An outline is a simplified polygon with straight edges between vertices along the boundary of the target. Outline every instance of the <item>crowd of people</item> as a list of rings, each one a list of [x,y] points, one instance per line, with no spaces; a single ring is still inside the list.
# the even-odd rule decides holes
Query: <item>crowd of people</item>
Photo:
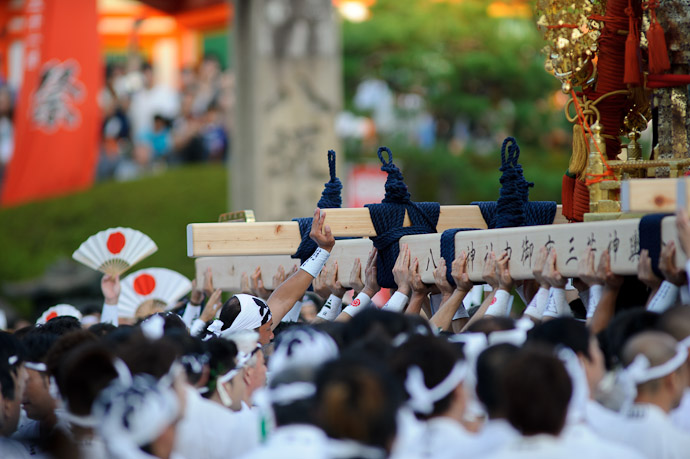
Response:
[[[398,288],[381,309],[370,301],[379,290],[375,249],[353,277],[354,300],[342,304],[348,290],[337,281],[336,268],[324,267],[335,241],[324,221],[324,212],[316,210],[310,235],[318,247],[312,256],[271,291],[265,289],[257,271],[245,290],[224,301],[209,272],[178,305],[142,304],[135,317],[125,317],[118,311],[119,277],[103,276],[104,308],[95,322],[58,314],[43,323],[0,334],[0,457],[105,458],[435,458],[685,458],[690,454],[690,313],[686,270],[675,265],[675,245],[667,244],[660,253],[659,278],[646,251],[641,251],[638,276],[623,277],[612,273],[606,251],[595,267],[592,251],[581,257],[580,276],[571,283],[558,272],[556,251],[542,249],[534,264],[534,280],[515,282],[510,275],[507,253],[491,256],[484,271],[487,293],[480,306],[467,310],[462,302],[475,287],[468,277],[464,252],[452,262],[452,283],[442,262],[436,270],[434,286],[421,282],[418,263],[404,245],[392,271]],[[677,218],[680,249],[690,254],[690,220],[684,213]],[[511,311],[511,294],[516,290],[527,306],[524,312]]]
[[[100,97],[100,104],[103,111],[103,125],[98,177],[126,179],[165,165],[191,162],[224,160],[227,154],[230,138],[227,131],[226,118],[231,113],[233,76],[222,70],[219,60],[214,55],[206,55],[197,69],[185,68],[181,71],[179,91],[161,84],[156,84],[152,67],[147,63],[124,66],[116,63],[109,64],[106,69],[105,85]]]
[[[126,180],[171,164],[207,161],[222,161],[227,157],[230,141],[227,122],[231,118],[234,82],[232,73],[223,69],[217,57],[211,54],[204,56],[197,67],[184,67],[179,74],[180,88],[173,88],[157,82],[151,65],[137,58],[125,63],[113,62],[106,65],[104,86],[98,97],[102,118],[101,140],[99,146],[96,178],[101,180],[111,178]],[[18,90],[0,82],[0,184],[5,169],[14,153],[14,111]]]

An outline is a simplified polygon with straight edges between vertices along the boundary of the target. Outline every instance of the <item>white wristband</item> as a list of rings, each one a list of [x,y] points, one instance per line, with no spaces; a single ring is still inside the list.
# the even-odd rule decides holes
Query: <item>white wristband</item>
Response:
[[[281,320],[281,322],[298,322],[302,306],[302,301],[297,301],[294,305]]]
[[[182,317],[182,321],[183,321],[189,330],[194,320],[199,318],[201,311],[201,305],[194,305],[188,302],[184,310]]]
[[[674,305],[678,297],[679,287],[672,283],[664,280],[650,302],[647,309],[654,312],[661,313],[665,311],[673,305]]]
[[[356,314],[369,306],[371,302],[371,298],[361,291],[354,300],[342,311],[352,317],[354,317]]]
[[[300,268],[308,273],[313,277],[316,278],[322,269],[329,257],[330,256],[329,252],[319,247],[315,251],[310,258],[309,258],[302,264]]]
[[[528,315],[533,318],[537,320],[541,320],[543,316],[548,302],[549,290],[541,286],[525,310],[524,314]]]
[[[567,313],[569,306],[566,299],[566,292],[564,288],[551,287],[549,290],[549,297],[545,313],[544,311],[544,316],[549,317],[557,317],[567,315]]]
[[[603,294],[603,285],[599,284],[595,284],[590,287],[588,301],[586,306],[587,312],[587,319],[591,318],[594,314]]]
[[[409,300],[408,296],[398,291],[396,291],[391,297],[388,301],[383,307],[383,309],[394,312],[402,312],[407,304]]]
[[[203,320],[199,319],[195,319],[190,328],[190,335],[194,337],[199,337],[204,330],[206,326],[206,324]]]
[[[104,303],[101,313],[100,323],[109,323],[117,327],[119,323],[118,305],[111,305]]]
[[[510,301],[511,294],[503,289],[498,289],[494,295],[494,297],[485,314],[485,315],[496,316],[508,316],[512,305]]]
[[[586,289],[588,290],[578,291],[578,296],[582,302],[586,310],[587,306],[588,308],[590,293],[590,288]]]
[[[327,321],[333,321],[337,317],[340,312],[341,307],[342,303],[342,299],[332,294],[331,294],[317,315],[320,318]]]
[[[528,301],[527,303],[526,298],[524,294],[524,284],[523,284],[515,288],[516,292],[524,304],[527,305]]]

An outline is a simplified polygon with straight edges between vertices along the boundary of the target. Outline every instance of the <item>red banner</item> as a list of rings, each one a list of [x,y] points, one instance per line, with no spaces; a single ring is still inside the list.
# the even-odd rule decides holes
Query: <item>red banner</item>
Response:
[[[92,184],[96,165],[101,123],[97,97],[102,84],[103,72],[97,28],[98,20],[96,0],[25,0],[24,76],[15,114],[15,151],[6,171],[1,202],[6,206],[49,197],[87,188]]]

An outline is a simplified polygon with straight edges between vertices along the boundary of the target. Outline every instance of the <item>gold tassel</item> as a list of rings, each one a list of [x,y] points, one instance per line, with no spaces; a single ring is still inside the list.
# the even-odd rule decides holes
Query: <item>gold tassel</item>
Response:
[[[582,180],[584,180],[585,176],[584,172],[587,166],[588,156],[589,150],[583,127],[578,123],[573,124],[573,147],[568,169],[573,174],[574,174]]]

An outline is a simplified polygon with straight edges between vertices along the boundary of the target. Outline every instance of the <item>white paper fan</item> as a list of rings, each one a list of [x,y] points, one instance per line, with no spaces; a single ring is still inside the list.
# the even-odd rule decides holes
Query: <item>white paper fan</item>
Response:
[[[146,303],[161,307],[166,310],[170,309],[175,306],[176,301],[191,290],[192,285],[190,280],[178,272],[163,268],[147,268],[131,273],[121,281],[121,292],[118,304],[118,312],[120,316],[130,318],[135,317],[139,307]]]
[[[82,313],[73,306],[68,304],[59,304],[49,308],[37,319],[36,324],[38,325],[42,325],[53,319],[57,317],[68,316],[74,317],[79,320],[83,319],[82,318]]]
[[[139,231],[129,228],[118,227],[108,229],[91,236],[84,242],[80,246],[72,255],[73,259],[93,269],[111,275],[119,275],[138,262],[155,252],[158,248],[151,238]]]

